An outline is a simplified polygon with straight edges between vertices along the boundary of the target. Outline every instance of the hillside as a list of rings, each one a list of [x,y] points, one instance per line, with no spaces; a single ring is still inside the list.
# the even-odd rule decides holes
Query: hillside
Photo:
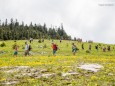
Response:
[[[103,56],[115,56],[114,51],[115,53],[115,48],[114,48],[115,46],[114,45],[110,45],[111,49],[109,52],[106,48],[106,52],[103,52],[102,49],[103,46],[107,48],[108,45],[107,44],[95,43],[91,43],[83,42],[85,43],[80,43],[76,41],[62,40],[61,44],[59,40],[53,40],[53,42],[57,44],[59,48],[59,50],[57,50],[57,55],[60,56],[72,56],[72,43],[74,42],[76,46],[77,46],[79,50],[78,50],[76,55],[79,56],[88,55]],[[28,42],[32,47],[31,54],[35,56],[39,55],[46,56],[51,56],[52,54],[52,48],[51,46],[52,40],[44,40],[44,42],[40,43],[39,44],[39,40],[33,40],[32,44],[31,42],[30,44],[29,41]],[[1,53],[0,57],[2,56],[3,58],[4,54],[6,56],[10,56],[8,55],[12,56],[14,51],[12,48],[12,47],[16,42],[17,44],[19,47],[19,55],[17,56],[22,56],[24,55],[25,41],[27,41],[27,40],[18,40],[15,42],[16,41],[8,40],[3,42],[5,43],[6,46],[2,47],[0,47],[0,51],[3,51],[4,52],[3,56]],[[99,46],[98,52],[95,48],[96,45],[100,45]],[[89,44],[90,46],[91,44],[92,49],[89,51]],[[84,44],[84,50],[82,50],[82,44]],[[1,43],[2,45],[3,41],[0,41],[0,45]],[[85,51],[88,51],[88,52]]]

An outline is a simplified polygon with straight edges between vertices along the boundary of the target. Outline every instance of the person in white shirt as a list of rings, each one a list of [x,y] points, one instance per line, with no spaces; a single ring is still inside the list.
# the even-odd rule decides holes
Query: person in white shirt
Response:
[[[26,41],[25,44],[25,56],[29,55],[29,45]]]

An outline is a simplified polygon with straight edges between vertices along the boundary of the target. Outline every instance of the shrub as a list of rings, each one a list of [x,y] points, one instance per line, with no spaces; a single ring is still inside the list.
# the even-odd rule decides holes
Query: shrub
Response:
[[[86,53],[90,53],[90,51],[88,50],[86,50]]]
[[[98,45],[101,46],[100,42]]]
[[[0,46],[3,47],[5,47],[7,45],[3,42]]]
[[[38,43],[41,43],[42,42],[40,38],[38,41]]]

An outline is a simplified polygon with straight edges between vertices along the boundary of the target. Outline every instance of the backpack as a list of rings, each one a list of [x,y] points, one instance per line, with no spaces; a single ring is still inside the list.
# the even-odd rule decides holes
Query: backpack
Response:
[[[56,44],[56,52],[58,48]]]
[[[32,49],[31,46],[30,44],[28,50],[30,51]]]
[[[57,45],[55,43],[53,46],[54,51],[55,50],[57,50]]]

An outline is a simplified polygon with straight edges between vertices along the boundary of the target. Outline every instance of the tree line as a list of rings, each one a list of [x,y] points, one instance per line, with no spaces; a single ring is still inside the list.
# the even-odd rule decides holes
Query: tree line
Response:
[[[44,25],[38,24],[33,24],[31,21],[30,25],[24,24],[24,22],[21,23],[17,21],[19,20],[15,19],[17,20],[10,19],[10,20],[9,24],[7,18],[3,23],[0,19],[0,40],[23,40],[31,38],[29,37],[36,39],[43,39],[41,38],[48,39],[67,39],[65,40],[71,39],[71,36],[70,36],[66,33],[64,29],[63,24],[60,25],[62,26],[56,27],[52,27],[48,28],[44,22]]]

